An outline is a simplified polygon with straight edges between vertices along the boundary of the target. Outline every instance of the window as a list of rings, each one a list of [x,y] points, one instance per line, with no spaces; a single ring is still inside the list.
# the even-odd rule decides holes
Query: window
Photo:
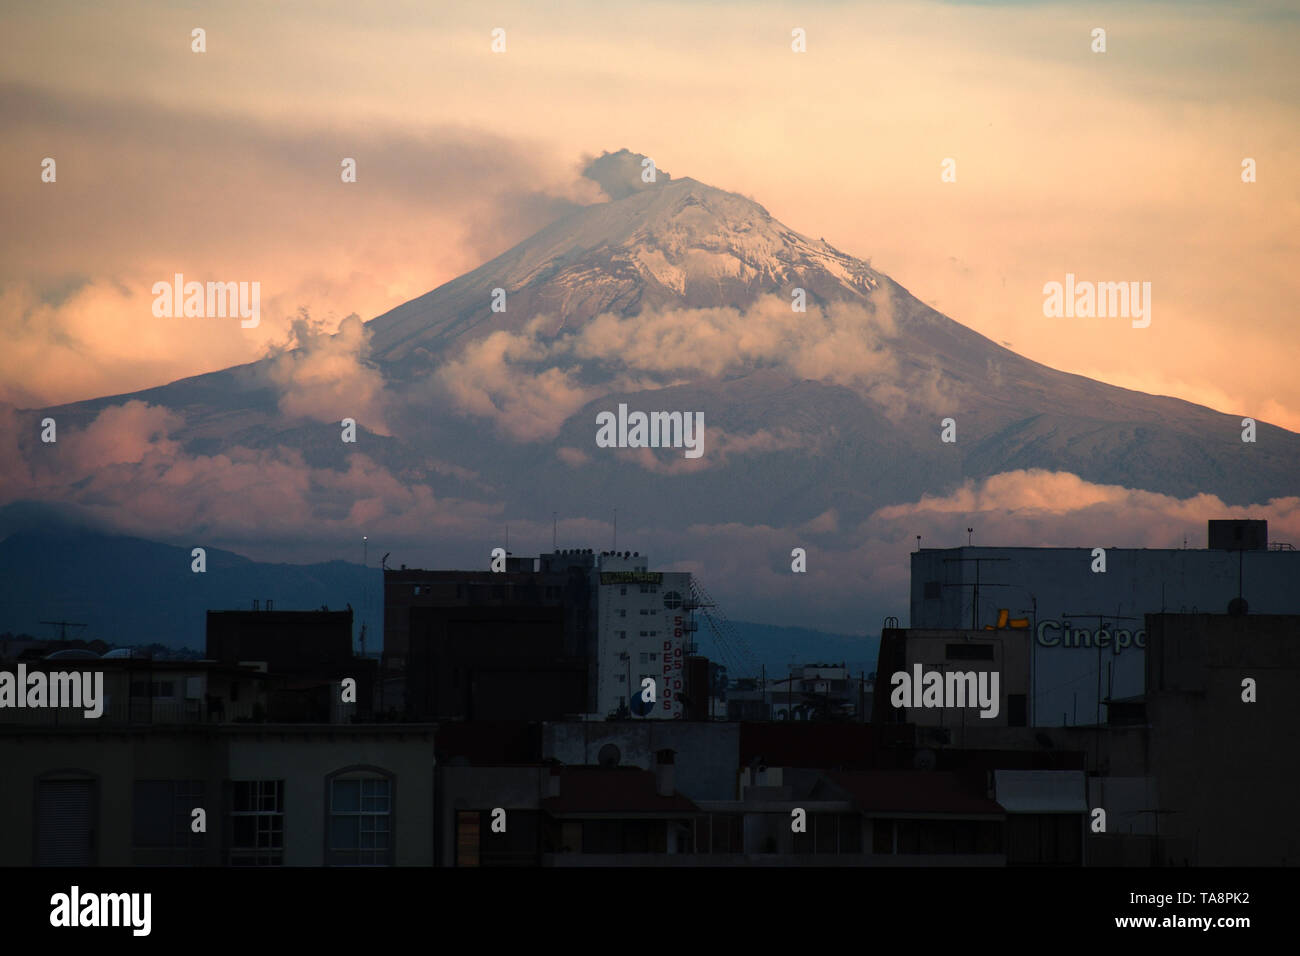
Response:
[[[649,654],[646,652],[640,652],[639,662],[644,664],[649,662]]]
[[[132,835],[133,861],[135,865],[201,865],[205,834],[192,832],[192,810],[204,806],[204,781],[182,780],[138,780],[134,782],[132,806]]]
[[[457,838],[456,865],[462,867],[479,867],[481,811],[457,811]]]
[[[329,818],[326,865],[389,866],[393,864],[392,820],[393,786],[391,777],[371,771],[359,771],[333,776],[329,781]]]
[[[625,682],[626,675],[621,673],[617,675],[617,681],[621,683]]]
[[[618,639],[625,639],[627,635],[627,631],[620,630],[616,632]]]
[[[233,781],[230,785],[230,808],[227,835],[229,842],[227,857],[230,866],[283,866],[283,801],[284,781]]]
[[[40,866],[92,866],[96,861],[94,818],[97,799],[97,781],[88,775],[78,774],[75,780],[69,775],[62,779],[41,779],[37,781],[35,865]]]
[[[974,853],[987,854],[1000,852],[1001,842],[1001,823],[992,821],[930,820],[897,820],[897,852],[904,854],[926,854],[965,855]]]
[[[1083,816],[1075,814],[1014,814],[1007,817],[1007,864],[1012,865],[1079,865],[1083,832]]]
[[[739,814],[711,814],[696,820],[694,844],[697,853],[730,854],[738,854],[744,852],[743,839],[743,817]]]
[[[625,618],[627,613],[626,609],[618,609],[617,616],[621,618]]]
[[[620,586],[619,591],[620,596],[626,596],[627,592],[627,588],[625,584],[624,586]]]
[[[415,585],[413,588],[413,594],[417,596],[421,594],[421,589],[419,585]]]
[[[651,652],[649,655],[649,660],[652,662],[656,662],[658,659],[658,652]]]

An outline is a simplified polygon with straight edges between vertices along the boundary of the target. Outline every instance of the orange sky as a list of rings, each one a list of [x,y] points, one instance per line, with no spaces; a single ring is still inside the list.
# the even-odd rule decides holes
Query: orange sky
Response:
[[[578,203],[599,198],[576,174],[584,156],[625,147],[651,155],[662,169],[754,197],[789,226],[863,258],[948,315],[1040,362],[1126,386],[1173,395],[1300,430],[1299,336],[1292,310],[1300,295],[1300,71],[1295,70],[1300,18],[1284,5],[855,4],[665,3],[443,4],[233,3],[210,9],[151,3],[9,5],[0,16],[7,45],[0,86],[0,401],[31,407],[135,389],[261,357],[303,308],[332,328],[351,312],[368,319],[489,259]],[[179,272],[195,278],[261,282],[262,325],[152,317],[150,286]],[[1138,331],[1122,320],[1044,319],[1042,285],[1069,272],[1084,280],[1152,282],[1153,324]],[[358,183],[339,182],[341,158],[358,159]],[[1256,158],[1259,182],[1241,183],[1241,158]],[[58,183],[39,181],[43,157],[57,159]],[[1107,29],[1107,53],[1090,52],[1090,30]],[[490,31],[506,28],[507,52],[490,53]],[[806,29],[808,53],[791,53],[792,28]],[[190,52],[192,28],[207,30],[207,53]],[[940,182],[940,161],[956,159],[957,183]]]

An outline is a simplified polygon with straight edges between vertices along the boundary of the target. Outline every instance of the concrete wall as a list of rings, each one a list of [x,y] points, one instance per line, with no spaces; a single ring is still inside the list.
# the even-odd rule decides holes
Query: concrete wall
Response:
[[[92,819],[95,831],[92,866],[133,866],[131,810],[134,780],[202,780],[205,784],[210,839],[204,851],[204,864],[215,865],[219,862],[220,815],[217,810],[224,773],[225,742],[212,734],[174,729],[169,730],[90,734],[74,731],[51,730],[28,732],[8,728],[0,737],[0,765],[3,781],[0,785],[0,866],[29,866],[34,865],[36,781],[44,775],[93,779],[97,785]]]
[[[432,729],[419,730],[395,725],[390,732],[351,727],[305,733],[291,729],[278,735],[272,726],[258,733],[234,735],[229,742],[229,780],[284,780],[284,866],[324,866],[327,813],[326,776],[348,767],[375,767],[393,775],[392,839],[395,849],[394,864],[400,866],[433,864],[434,751]]]

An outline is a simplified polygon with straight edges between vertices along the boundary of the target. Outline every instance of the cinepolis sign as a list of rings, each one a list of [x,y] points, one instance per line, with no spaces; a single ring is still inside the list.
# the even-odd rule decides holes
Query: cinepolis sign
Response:
[[[1043,647],[1096,648],[1111,648],[1113,653],[1117,655],[1126,647],[1146,648],[1146,630],[1112,629],[1104,626],[1094,630],[1082,627],[1074,627],[1070,621],[1043,620],[1038,622],[1036,636],[1037,643]]]

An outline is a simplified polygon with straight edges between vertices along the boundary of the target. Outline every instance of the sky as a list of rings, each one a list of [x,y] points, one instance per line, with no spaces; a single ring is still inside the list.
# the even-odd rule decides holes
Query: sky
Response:
[[[291,416],[345,393],[378,403],[383,384],[356,362],[366,321],[478,266],[576,208],[605,198],[580,172],[595,155],[624,148],[651,156],[661,169],[753,198],[789,227],[868,261],[939,311],[1030,358],[1056,368],[1300,430],[1299,336],[1293,306],[1300,298],[1300,13],[1289,3],[801,3],[725,2],[390,3],[51,3],[0,8],[0,223],[0,434],[14,411],[137,390],[273,355]],[[86,432],[61,483],[153,537],[188,524],[225,531],[227,547],[252,534],[300,540],[313,487],[358,500],[321,534],[393,533],[447,521],[470,537],[510,516],[473,511],[362,462],[338,475],[266,452],[194,457],[171,440],[172,413],[138,403],[108,410]],[[790,534],[846,534],[860,543],[838,565],[879,593],[904,594],[914,534],[939,537],[958,514],[981,513],[985,539],[1067,545],[1100,530],[1131,546],[1170,546],[1206,516],[1265,516],[1290,539],[1300,538],[1300,498],[1239,511],[1211,497],[1177,499],[1051,473],[1015,471],[879,511],[863,529],[841,528],[833,511],[798,529],[714,525],[692,528],[689,548],[642,528],[646,549],[739,581],[759,545],[776,557],[752,582],[779,624],[794,588],[787,571]],[[179,273],[188,280],[259,281],[262,319],[257,326],[154,317],[152,286]],[[1151,324],[1043,316],[1045,283],[1080,280],[1151,282]],[[0,502],[55,494],[46,476],[0,461]],[[320,543],[302,538],[302,551],[237,549],[263,559],[320,560]],[[845,593],[845,575],[812,573],[808,583],[827,599]],[[607,530],[589,517],[571,521],[569,534],[594,540]],[[341,182],[345,158],[356,160],[357,182]],[[1106,52],[1092,52],[1094,29],[1106,30]],[[56,181],[42,182],[43,159],[55,159]],[[1255,160],[1256,182],[1242,182],[1244,159]],[[806,53],[792,51],[793,30],[805,31]],[[495,28],[505,30],[505,52],[492,52]],[[204,29],[205,52],[193,52],[193,29]],[[549,544],[549,519],[530,530]]]

